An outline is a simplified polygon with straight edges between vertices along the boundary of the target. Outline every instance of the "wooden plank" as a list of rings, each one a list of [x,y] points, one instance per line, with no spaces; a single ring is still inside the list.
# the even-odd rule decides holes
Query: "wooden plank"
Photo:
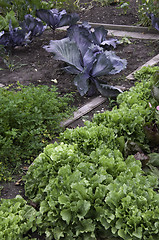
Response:
[[[89,24],[93,27],[103,26],[105,29],[110,30],[116,30],[126,32],[124,31],[128,32],[132,32],[147,33],[153,33],[157,35],[158,33],[158,32],[155,28],[149,29],[148,27],[144,27],[131,25],[122,25],[110,24],[98,23],[88,22],[88,24]],[[80,25],[83,22],[79,22]]]
[[[138,39],[153,40],[159,40],[159,34],[148,33],[132,32],[125,31],[113,30],[108,30],[108,35],[112,36],[121,37],[126,37]]]
[[[70,124],[84,115],[91,111],[95,108],[97,107],[106,101],[107,98],[100,96],[99,96],[95,98],[86,104],[76,111],[75,110],[73,118],[69,119],[65,121],[61,122],[60,126],[62,127],[66,127],[70,125]]]
[[[108,30],[108,35],[113,36],[111,35],[118,37],[128,37],[140,39],[150,39],[157,40],[159,39],[159,35],[157,30],[153,29],[149,31],[148,28],[144,27],[139,27],[123,25],[116,25],[97,23],[88,23],[93,27],[102,26],[106,29]],[[64,26],[64,27],[59,28],[56,30],[61,30],[66,31],[68,27]]]

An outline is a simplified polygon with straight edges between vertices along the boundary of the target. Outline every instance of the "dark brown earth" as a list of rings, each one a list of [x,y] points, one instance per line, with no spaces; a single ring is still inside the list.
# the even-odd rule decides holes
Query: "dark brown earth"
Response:
[[[9,69],[5,65],[2,58],[0,58],[0,66],[3,70],[0,71],[0,84],[4,84],[6,86],[12,84],[14,85],[18,82],[25,85],[33,84],[36,85],[45,84],[49,86],[54,85],[58,88],[59,94],[64,95],[62,94],[73,92],[74,98],[74,105],[78,107],[90,100],[87,96],[81,97],[77,91],[73,83],[74,76],[67,73],[61,68],[66,65],[60,61],[55,61],[50,53],[46,52],[43,48],[44,45],[48,45],[51,39],[60,39],[64,37],[66,33],[63,31],[56,30],[54,35],[49,29],[43,33],[43,35],[37,38],[28,46],[15,48],[8,61]],[[115,76],[106,76],[102,77],[102,80],[111,84],[129,88],[134,85],[134,81],[129,81],[124,78],[126,76],[143,64],[159,53],[159,45],[156,40],[130,39],[131,44],[123,44],[117,47],[115,51],[118,56],[127,60],[127,68]],[[138,20],[136,1],[130,0],[130,7],[125,15],[122,9],[117,9],[117,5],[105,6],[100,6],[97,2],[93,2],[92,5],[83,0],[81,0],[82,11],[79,13],[81,17],[81,21],[99,22],[113,24],[138,25]],[[22,177],[20,176],[16,176],[14,181],[9,183],[0,183],[0,198],[13,198],[18,194],[24,195],[23,183],[20,182],[18,186],[14,184]],[[108,100],[102,107],[104,112],[107,108]],[[92,115],[86,117],[90,118]]]
[[[80,2],[80,6],[82,10],[80,14],[80,20],[82,21],[86,21],[96,23],[114,24],[119,25],[139,25],[138,6],[136,0],[129,0],[129,5],[125,12],[125,10],[121,8],[120,9],[120,4],[116,4],[106,5],[101,6],[100,2],[101,3],[105,4],[103,3],[107,1],[101,0],[94,1],[90,4],[91,1],[81,0]]]

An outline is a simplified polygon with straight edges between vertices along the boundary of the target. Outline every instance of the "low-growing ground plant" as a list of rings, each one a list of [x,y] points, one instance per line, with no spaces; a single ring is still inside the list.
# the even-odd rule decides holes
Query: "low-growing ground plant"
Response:
[[[18,85],[17,87],[10,90],[4,88],[0,88],[0,150],[1,148],[0,155],[1,173],[0,181],[5,177],[3,170],[9,168],[18,166],[22,163],[29,161],[29,162],[41,151],[43,147],[57,135],[61,131],[60,125],[60,121],[65,117],[67,117],[70,112],[68,104],[71,99],[69,95],[63,97],[59,97],[57,90],[53,85],[50,89],[46,86],[26,86]]]
[[[20,195],[13,199],[0,199],[0,239],[3,240],[9,239],[16,240],[22,240],[20,239],[26,240],[30,239],[30,238],[24,235],[30,231],[30,230],[34,232],[36,229],[36,219],[37,213],[35,209],[27,204],[27,203]],[[35,238],[31,238],[33,240],[37,239]]]
[[[4,16],[0,15],[0,31],[4,30],[7,31],[9,30],[9,24],[11,20],[13,27],[18,27],[19,25],[18,21],[15,16],[15,12],[11,10],[10,12],[6,12],[8,13]]]
[[[128,1],[121,1],[119,7],[116,8],[124,10],[123,11],[122,15],[123,14],[127,14],[129,7],[130,2]]]

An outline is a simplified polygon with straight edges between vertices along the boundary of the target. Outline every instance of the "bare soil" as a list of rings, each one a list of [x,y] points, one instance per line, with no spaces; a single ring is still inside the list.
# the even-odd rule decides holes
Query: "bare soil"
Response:
[[[129,0],[129,5],[127,9],[121,8],[120,9],[120,4],[114,3],[113,2],[110,6],[103,3],[107,1],[97,0],[92,2],[87,0],[80,0],[80,6],[82,10],[80,14],[80,20],[82,21],[86,21],[96,23],[114,24],[119,25],[140,25],[139,21],[138,10],[138,3],[134,0]],[[100,2],[104,4],[101,6]]]

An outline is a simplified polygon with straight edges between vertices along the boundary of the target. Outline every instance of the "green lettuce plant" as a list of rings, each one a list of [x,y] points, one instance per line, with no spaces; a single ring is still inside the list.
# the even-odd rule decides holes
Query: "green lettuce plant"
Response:
[[[55,143],[46,147],[43,153],[38,156],[24,178],[25,182],[25,189],[27,196],[39,205],[38,226],[40,234],[45,233],[47,239],[90,239],[95,240],[102,236],[116,237],[120,237],[125,240],[130,239],[156,239],[159,235],[158,229],[159,205],[159,195],[152,190],[157,184],[157,179],[152,176],[144,176],[141,167],[141,163],[132,156],[129,156],[125,161],[120,151],[109,149],[108,144],[102,144],[90,153],[85,154],[76,147],[76,144],[69,145],[63,143],[59,144]]]
[[[15,240],[19,240],[23,239],[26,240],[30,239],[28,235],[27,237],[26,235],[29,231],[31,232],[35,232],[37,227],[36,226],[36,222],[37,212],[33,207],[29,206],[25,200],[19,195],[14,199],[0,199],[0,239],[3,240],[10,239]],[[33,239],[35,240],[35,238],[31,238]]]
[[[114,132],[114,129],[110,127],[108,127],[101,125],[97,126],[97,124],[91,124],[90,122],[86,122],[86,126],[82,128],[77,127],[76,129],[67,129],[62,133],[60,135],[60,140],[63,142],[70,144],[76,144],[79,150],[80,151],[84,153],[90,153],[98,147],[103,144],[107,143],[107,144],[111,150],[118,147],[116,143],[116,129]]]
[[[117,102],[119,105],[119,107],[114,107],[111,112],[107,111],[102,114],[96,114],[94,117],[93,122],[98,125],[102,124],[107,127],[115,129],[116,133],[117,133],[118,137],[124,137],[124,141],[132,140],[141,144],[143,148],[147,146],[148,148],[148,140],[145,134],[143,127],[147,122],[151,122],[155,119],[153,110],[149,106],[149,102],[154,101],[151,93],[151,89],[154,83],[153,78],[152,72],[156,72],[158,69],[158,67],[150,68],[145,68],[138,72],[135,76],[143,81],[136,83],[136,86],[131,88],[130,90],[125,92],[121,94],[117,97]]]
[[[147,122],[144,127],[145,133],[151,144],[152,145],[158,145],[159,143],[159,67],[157,72],[153,73],[151,77],[153,81],[153,84],[151,88],[151,92],[152,98],[149,103],[149,106],[153,115],[153,119],[152,120]]]
[[[158,182],[156,177],[151,173],[145,174],[141,167],[141,162],[137,160],[132,156],[124,158],[122,154],[126,141],[129,139],[145,144],[146,138],[142,127],[144,123],[154,117],[148,103],[152,99],[151,88],[153,86],[152,75],[149,73],[147,78],[132,88],[130,92],[124,92],[118,96],[119,109],[115,108],[111,111],[95,115],[93,123],[87,122],[84,128],[68,129],[60,136],[61,144],[56,143],[49,145],[45,148],[43,153],[38,156],[24,178],[26,195],[40,207],[39,228],[39,233],[45,233],[48,239],[91,239],[119,237],[125,240],[129,239],[138,240],[146,240],[150,239],[154,240],[159,237],[158,225],[159,211],[159,194],[153,190],[157,187]]]

